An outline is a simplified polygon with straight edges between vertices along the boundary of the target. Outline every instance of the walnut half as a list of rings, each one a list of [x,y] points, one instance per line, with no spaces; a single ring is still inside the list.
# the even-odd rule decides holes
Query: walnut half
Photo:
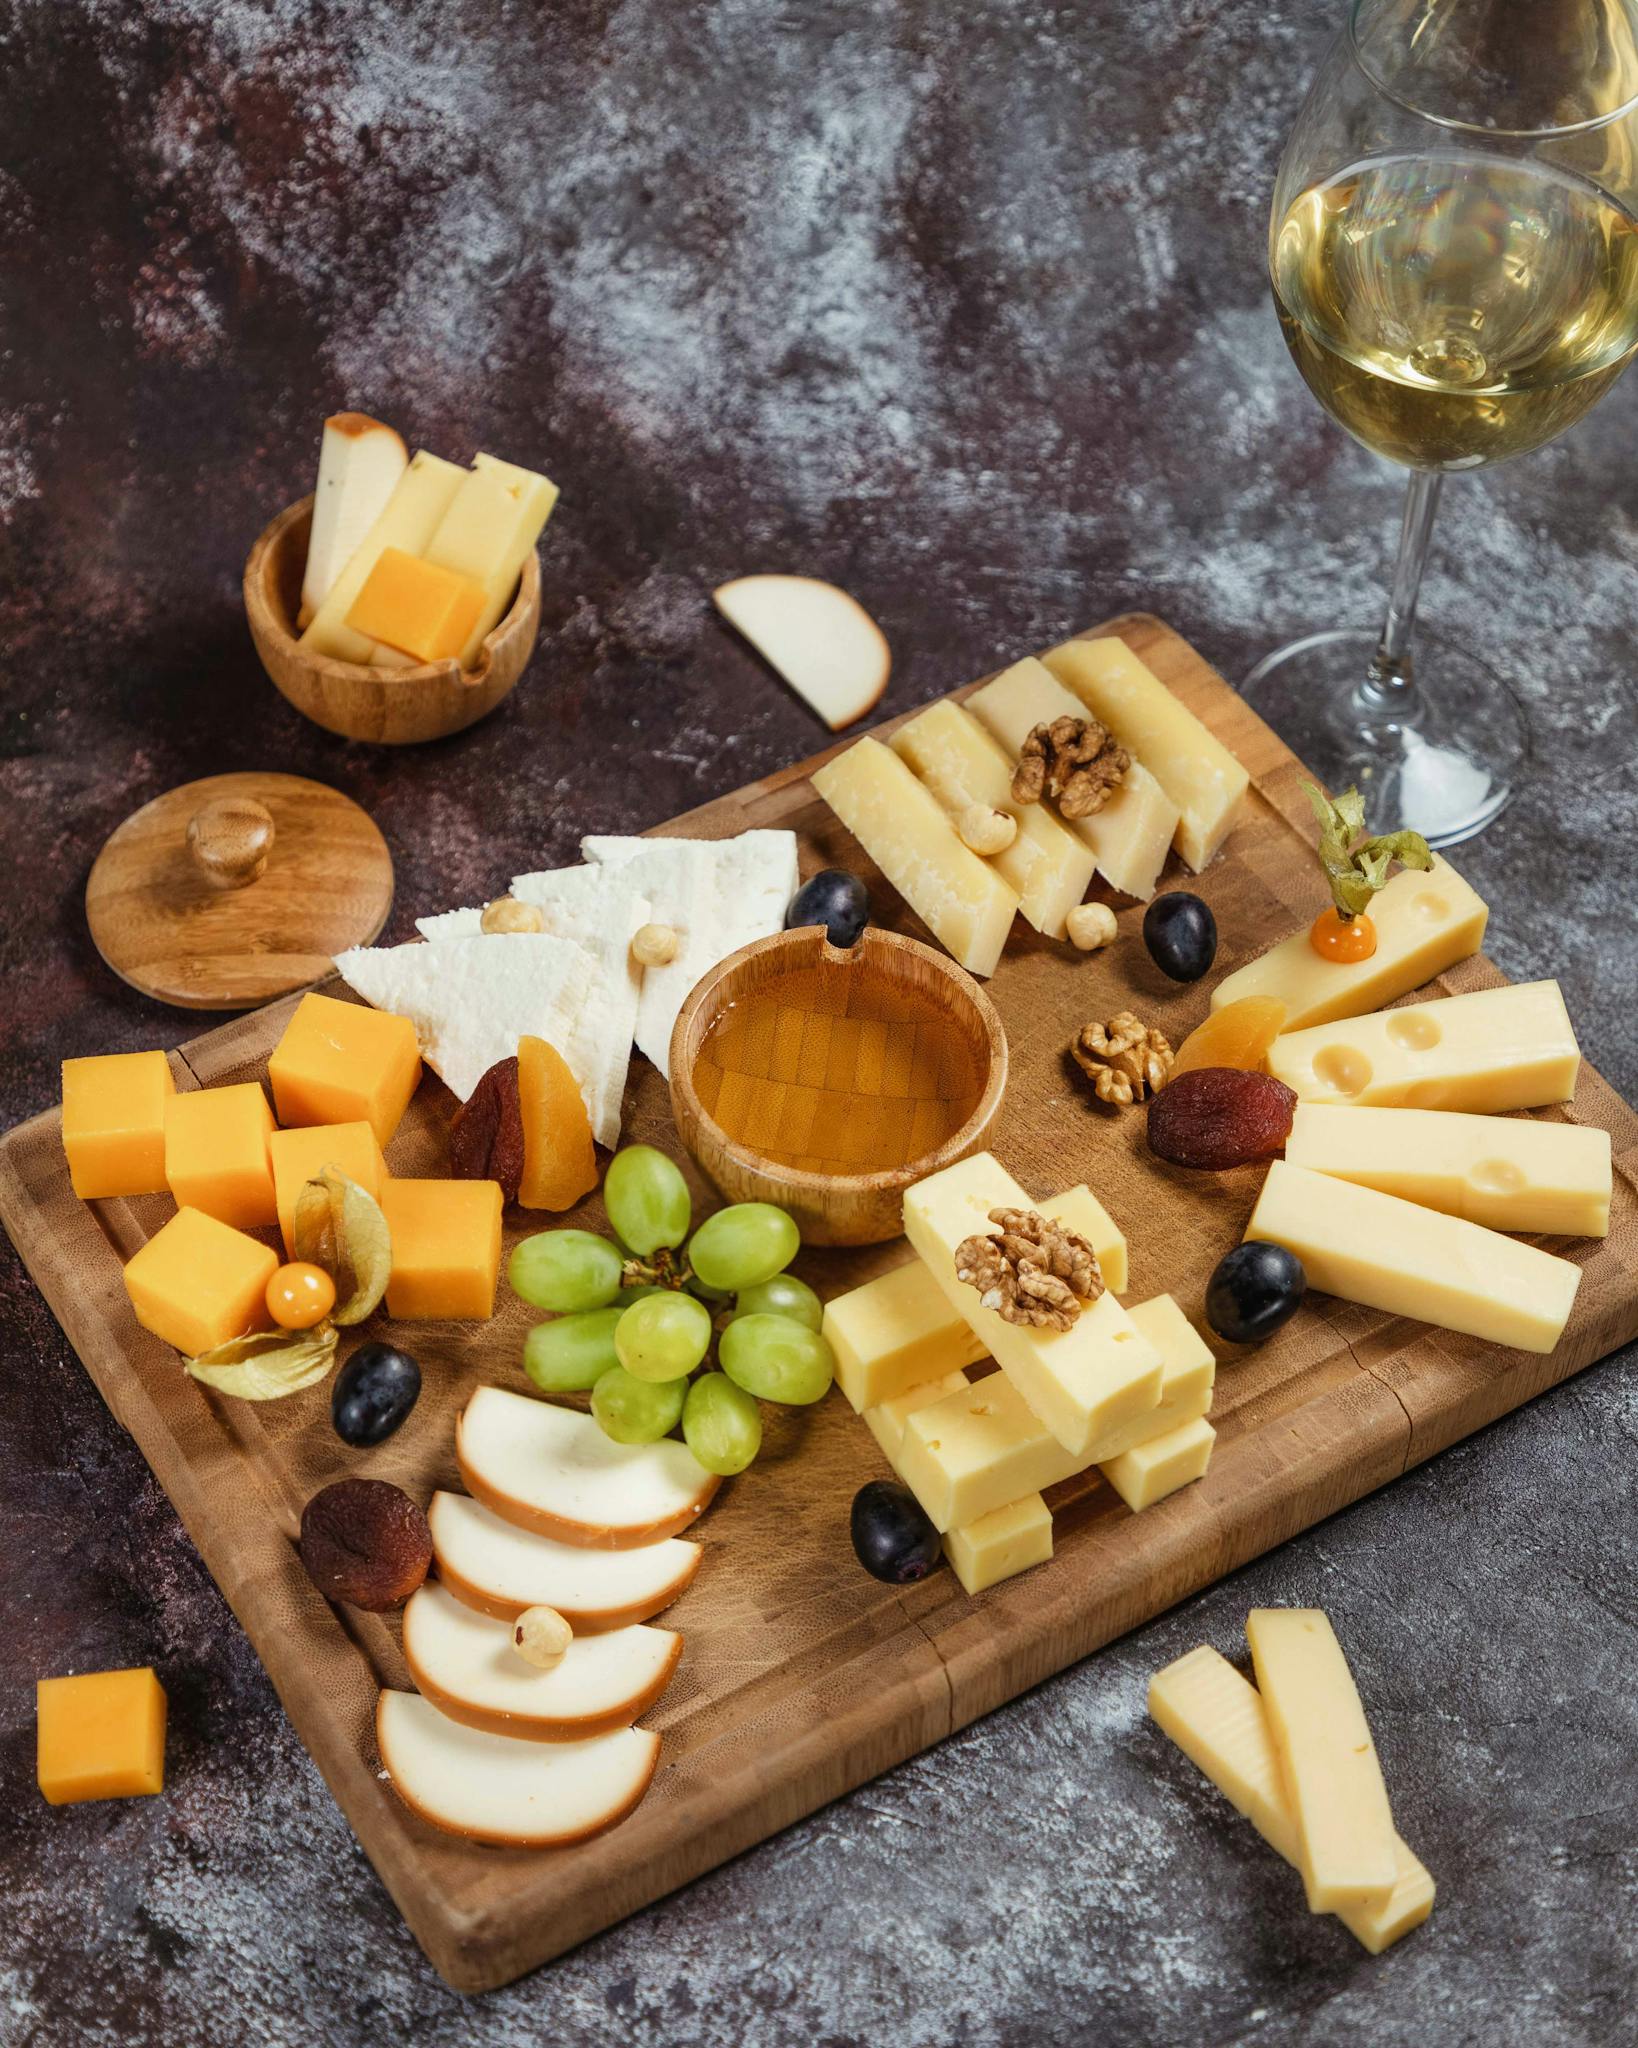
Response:
[[[1069,1047],[1072,1056],[1093,1085],[1098,1100],[1122,1107],[1151,1096],[1163,1086],[1175,1054],[1162,1032],[1144,1025],[1131,1011],[1122,1011],[1106,1023],[1093,1022],[1084,1026]]]
[[[1096,1254],[1088,1241],[1035,1211],[1001,1207],[988,1211],[988,1220],[999,1227],[999,1235],[979,1234],[962,1241],[954,1253],[957,1279],[978,1289],[983,1304],[1014,1325],[1068,1330],[1084,1306],[1096,1300],[1106,1290]]]
[[[1023,742],[1011,789],[1015,803],[1038,802],[1044,793],[1054,799],[1065,817],[1073,820],[1093,815],[1104,807],[1130,767],[1130,756],[1097,720],[1066,715],[1034,727]]]

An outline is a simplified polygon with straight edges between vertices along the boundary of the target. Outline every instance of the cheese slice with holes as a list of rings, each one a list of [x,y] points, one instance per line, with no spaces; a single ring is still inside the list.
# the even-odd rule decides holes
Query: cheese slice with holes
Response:
[[[639,877],[623,867],[586,864],[514,877],[510,894],[541,909],[544,932],[582,946],[599,964],[593,1015],[580,1032],[590,1063],[588,1106],[596,1141],[612,1149],[617,1144],[631,1050],[637,1027],[643,971],[631,956],[631,938],[649,918],[650,906]],[[481,931],[482,910],[474,907],[416,919],[417,930],[427,939],[478,936]]]
[[[1136,759],[1103,807],[1090,817],[1063,821],[1092,851],[1098,871],[1114,889],[1144,901],[1153,895],[1180,819],[1180,811],[1141,761]],[[1085,707],[1033,656],[1015,664],[965,700],[966,709],[989,730],[1015,763],[1033,727],[1063,717],[1085,717]]]
[[[1401,869],[1373,899],[1369,913],[1376,932],[1376,950],[1369,960],[1343,963],[1324,958],[1313,949],[1307,926],[1217,982],[1210,1001],[1213,1011],[1248,996],[1273,997],[1286,1003],[1288,1032],[1375,1010],[1414,990],[1482,948],[1488,915],[1487,904],[1440,855],[1429,872]]]
[[[866,737],[813,773],[813,786],[942,946],[969,972],[981,976],[993,975],[1019,906],[1018,894],[995,868],[963,844],[942,805],[888,746]]]
[[[595,835],[581,840],[584,860],[620,871],[648,899],[650,919],[677,931],[679,948],[672,962],[643,971],[635,1035],[638,1047],[663,1074],[668,1074],[671,1032],[690,991],[710,969],[743,946],[782,930],[787,907],[798,886],[796,835],[786,830],[752,830],[723,841]]]
[[[1358,1184],[1497,1230],[1602,1237],[1608,1234],[1613,1183],[1610,1133],[1593,1126],[1412,1108],[1375,1108],[1305,1103],[1298,1104],[1284,1154],[1288,1163]]]
[[[932,1380],[924,1381],[861,1411],[863,1419],[889,1464],[898,1472],[906,1423],[912,1414],[967,1389],[971,1383],[965,1370],[956,1368]]]
[[[1180,857],[1197,873],[1209,863],[1226,839],[1249,786],[1249,773],[1231,752],[1118,637],[1071,641],[1042,655],[1043,664],[1154,776],[1181,814],[1173,840]]]
[[[516,1054],[521,1036],[540,1036],[556,1047],[576,1077],[590,1118],[597,1114],[600,1047],[597,1037],[598,964],[586,949],[570,941],[541,934],[474,935],[384,948],[356,948],[337,956],[334,964],[348,984],[375,1007],[412,1020],[423,1057],[462,1102],[468,1099],[489,1067]]]
[[[1284,1861],[1297,1867],[1300,1855],[1296,1827],[1260,1694],[1216,1649],[1203,1645],[1153,1675],[1148,1689],[1148,1708],[1153,1720]],[[1394,1884],[1384,1900],[1372,1906],[1343,1906],[1338,1917],[1372,1955],[1379,1953],[1429,1918],[1436,1887],[1426,1868],[1396,1833],[1394,1840]]]
[[[1311,1289],[1525,1351],[1547,1354],[1557,1345],[1576,1297],[1582,1269],[1564,1259],[1484,1227],[1363,1186],[1277,1160],[1271,1167],[1246,1232],[1247,1240],[1281,1244],[1301,1260]]]
[[[1033,927],[1052,939],[1065,937],[1069,913],[1084,900],[1096,864],[1092,850],[1043,803],[1015,804],[1012,795],[1014,760],[968,711],[951,701],[936,702],[893,735],[890,744],[958,824],[962,813],[974,804],[1004,814],[1016,823],[1016,835],[1011,844],[990,858],[995,869],[1018,894],[1021,913]]]
[[[967,1525],[947,1532],[944,1537],[944,1553],[964,1591],[973,1596],[1033,1566],[1050,1560],[1053,1554],[1052,1516],[1039,1492],[1033,1492]]]
[[[1142,1512],[1206,1475],[1215,1442],[1215,1431],[1205,1417],[1197,1415],[1109,1460],[1100,1461],[1099,1470],[1133,1513]]]
[[[1571,1100],[1579,1071],[1579,1049],[1558,982],[1546,980],[1482,990],[1282,1033],[1267,1051],[1267,1071],[1293,1089],[1300,1101],[1495,1113]]]
[[[984,1304],[977,1289],[956,1277],[955,1254],[962,1241],[976,1234],[994,1234],[988,1215],[992,1207],[1034,1207],[1018,1183],[990,1153],[979,1153],[916,1184],[905,1193],[904,1218],[907,1237],[951,1303],[1018,1388],[1033,1413],[1071,1455],[1086,1459],[1098,1443],[1133,1417],[1153,1409],[1161,1398],[1162,1360],[1111,1291],[1084,1308],[1066,1330],[1037,1329],[1010,1323]],[[1012,1488],[1012,1499],[1039,1481]]]

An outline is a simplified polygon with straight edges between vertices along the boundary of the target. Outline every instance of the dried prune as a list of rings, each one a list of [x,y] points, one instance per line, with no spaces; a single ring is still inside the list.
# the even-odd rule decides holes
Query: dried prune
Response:
[[[1291,1129],[1297,1097],[1292,1089],[1269,1075],[1228,1068],[1206,1066],[1175,1077],[1150,1101],[1147,1132],[1150,1149],[1157,1157],[1179,1166],[1218,1170],[1268,1158],[1282,1149]]]
[[[433,1554],[426,1514],[399,1488],[384,1481],[354,1478],[334,1483],[316,1493],[303,1509],[299,1541],[300,1558],[314,1582],[325,1596],[371,1612],[381,1612],[399,1605],[425,1580]]]
[[[506,1202],[517,1201],[525,1162],[525,1138],[521,1102],[518,1057],[512,1056],[496,1063],[484,1073],[467,1102],[456,1109],[449,1132],[452,1177],[500,1182]]]

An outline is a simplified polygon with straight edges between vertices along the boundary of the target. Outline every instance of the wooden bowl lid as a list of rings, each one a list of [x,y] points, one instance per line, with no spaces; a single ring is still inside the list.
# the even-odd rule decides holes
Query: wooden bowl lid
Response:
[[[366,812],[340,792],[304,777],[244,771],[204,778],[171,790],[127,818],[110,837],[93,866],[85,894],[88,924],[98,951],[116,974],[144,993],[181,1008],[212,1010],[251,1008],[310,984],[329,972],[335,953],[373,941],[385,923],[393,897],[393,861],[381,833]]]

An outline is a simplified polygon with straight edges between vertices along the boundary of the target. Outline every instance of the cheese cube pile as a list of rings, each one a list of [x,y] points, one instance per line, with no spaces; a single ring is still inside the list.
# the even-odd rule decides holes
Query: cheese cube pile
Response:
[[[1127,1284],[1127,1247],[1118,1226],[1084,1185],[1036,1205],[991,1154],[978,1154],[916,1185],[906,1196],[906,1229],[918,1258],[826,1304],[823,1329],[837,1357],[837,1380],[892,1467],[943,1535],[946,1556],[965,1590],[972,1595],[1051,1556],[1051,1517],[1042,1492],[1095,1466],[1135,1512],[1204,1474],[1215,1439],[1208,1420],[1215,1373],[1214,1356],[1169,1295],[1125,1309],[1116,1296]],[[954,1250],[962,1238],[992,1229],[987,1212],[1000,1207],[1034,1207],[1091,1243],[1108,1290],[1063,1333],[1008,1324],[984,1306],[976,1289],[955,1279]],[[977,1378],[967,1370],[993,1355],[999,1369]]]

